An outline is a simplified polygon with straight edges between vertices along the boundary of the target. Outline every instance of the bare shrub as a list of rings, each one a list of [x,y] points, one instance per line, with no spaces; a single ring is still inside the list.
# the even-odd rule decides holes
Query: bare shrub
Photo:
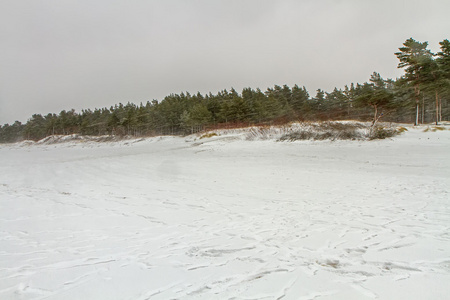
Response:
[[[275,139],[282,135],[286,134],[292,131],[292,129],[291,125],[286,125],[282,126],[262,126],[254,127],[250,128],[250,129],[246,135],[246,140],[262,140]]]
[[[279,138],[279,141],[289,141],[304,140],[308,140],[313,139],[314,135],[315,135],[313,131],[311,130],[297,130],[299,131],[292,132],[285,134]]]
[[[391,127],[387,127],[377,126],[371,132],[369,139],[373,140],[376,139],[383,139],[392,137],[398,134],[400,132],[396,130],[397,129]]]
[[[283,135],[279,138],[279,141],[311,140],[358,140],[364,138],[364,129],[367,129],[367,125],[360,123],[323,122],[321,123],[306,124],[303,126],[301,126],[290,132]]]

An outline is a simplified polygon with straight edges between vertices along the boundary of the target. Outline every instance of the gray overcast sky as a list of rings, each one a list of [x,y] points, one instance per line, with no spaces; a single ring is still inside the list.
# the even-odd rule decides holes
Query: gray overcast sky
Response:
[[[100,108],[130,101],[136,103],[162,98],[171,93],[190,92],[213,93],[233,87],[240,92],[245,87],[267,89],[275,84],[304,85],[313,97],[317,88],[331,91],[334,87],[343,88],[345,84],[366,82],[373,71],[377,71],[385,78],[395,78],[404,73],[396,68],[398,62],[394,54],[406,39],[412,37],[417,40],[429,42],[431,51],[439,50],[438,42],[450,37],[450,1],[344,0],[287,1],[243,0],[166,0],[162,1],[141,0],[0,0],[0,124],[11,123],[17,120],[24,122],[34,113],[58,113],[64,109]]]

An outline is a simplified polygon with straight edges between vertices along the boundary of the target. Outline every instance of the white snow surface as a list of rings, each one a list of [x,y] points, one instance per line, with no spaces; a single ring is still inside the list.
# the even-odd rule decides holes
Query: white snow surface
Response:
[[[81,140],[57,144],[27,143],[0,146],[0,299],[288,299],[450,299],[450,129],[424,132],[422,127],[410,129],[394,139],[374,141],[319,141],[277,142],[273,139],[247,141],[242,132],[201,139],[197,136],[153,138],[99,143]]]

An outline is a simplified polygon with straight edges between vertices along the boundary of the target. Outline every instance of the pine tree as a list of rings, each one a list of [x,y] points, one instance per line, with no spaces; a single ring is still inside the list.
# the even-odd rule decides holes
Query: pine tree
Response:
[[[369,106],[373,108],[374,112],[373,111],[372,127],[376,125],[377,121],[384,115],[384,113],[379,110],[389,105],[393,98],[393,93],[387,88],[386,81],[381,77],[379,73],[373,72],[370,78],[370,83],[364,83],[361,88],[359,95],[356,100],[357,103],[362,106]]]
[[[412,84],[414,88],[415,93],[416,113],[415,125],[418,125],[419,121],[420,90],[421,84],[424,80],[426,66],[432,58],[432,53],[427,49],[428,43],[426,42],[421,43],[411,38],[403,43],[404,47],[399,48],[400,52],[396,52],[395,54],[399,60],[398,68],[405,68],[405,76],[406,80]]]
[[[448,39],[446,39],[439,43],[441,47],[441,51],[436,54],[435,63],[436,61],[434,76],[438,80],[435,84],[435,88],[436,118],[436,126],[442,118],[442,99],[440,95],[445,95],[450,96],[450,43]]]

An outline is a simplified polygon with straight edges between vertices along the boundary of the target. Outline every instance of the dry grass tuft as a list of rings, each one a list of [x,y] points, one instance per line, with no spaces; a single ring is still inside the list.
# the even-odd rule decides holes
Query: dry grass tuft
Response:
[[[210,138],[215,136],[219,136],[214,132],[210,133],[207,133],[201,136],[200,139],[206,138]]]

